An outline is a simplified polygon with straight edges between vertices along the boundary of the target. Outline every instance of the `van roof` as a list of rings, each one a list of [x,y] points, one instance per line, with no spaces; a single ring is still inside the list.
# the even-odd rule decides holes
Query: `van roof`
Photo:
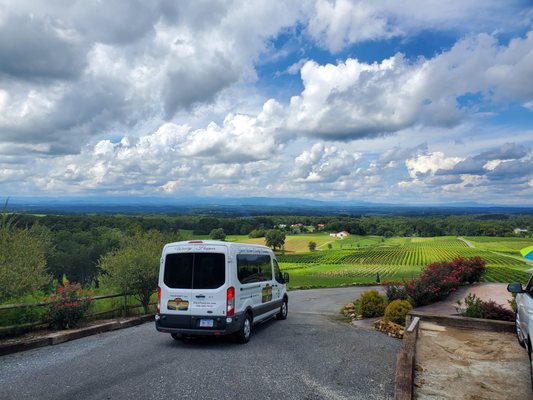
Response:
[[[190,240],[186,241],[183,241],[168,243],[164,246],[165,248],[173,246],[193,245],[223,245],[229,248],[234,247],[246,247],[266,249],[271,249],[268,247],[263,245],[257,244],[245,243],[235,242],[231,242],[212,240]]]

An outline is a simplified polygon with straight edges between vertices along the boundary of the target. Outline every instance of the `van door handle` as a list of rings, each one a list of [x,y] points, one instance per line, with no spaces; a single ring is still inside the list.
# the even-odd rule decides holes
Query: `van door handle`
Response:
[[[199,298],[205,298],[205,295],[198,295],[194,297],[201,299]]]

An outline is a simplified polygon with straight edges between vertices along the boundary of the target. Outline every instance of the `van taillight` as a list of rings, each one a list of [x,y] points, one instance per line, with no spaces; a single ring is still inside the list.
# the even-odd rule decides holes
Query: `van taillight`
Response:
[[[225,316],[230,317],[234,316],[235,310],[235,291],[234,287],[229,287],[227,290],[227,312]]]
[[[158,285],[157,292],[157,306],[156,313],[160,313],[161,295],[161,289]]]

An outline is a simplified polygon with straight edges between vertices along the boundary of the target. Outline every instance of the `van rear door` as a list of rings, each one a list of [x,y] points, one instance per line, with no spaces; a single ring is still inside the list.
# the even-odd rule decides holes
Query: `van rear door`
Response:
[[[162,290],[161,303],[161,312],[166,314],[187,316],[225,316],[227,291],[226,285],[227,277],[227,247],[222,245],[198,245],[194,244],[173,247],[169,249],[164,261],[163,285],[165,290]],[[191,321],[194,328],[197,324]]]

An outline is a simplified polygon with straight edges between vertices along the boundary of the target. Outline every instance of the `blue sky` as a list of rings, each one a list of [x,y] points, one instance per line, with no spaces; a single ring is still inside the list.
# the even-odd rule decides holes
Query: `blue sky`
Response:
[[[9,196],[157,196],[174,199],[187,196],[230,197],[265,196],[388,203],[427,204],[475,201],[480,203],[533,205],[533,8],[530,1],[470,0],[447,2],[430,0],[380,1],[343,0],[227,2],[120,1],[0,1],[0,193]]]

